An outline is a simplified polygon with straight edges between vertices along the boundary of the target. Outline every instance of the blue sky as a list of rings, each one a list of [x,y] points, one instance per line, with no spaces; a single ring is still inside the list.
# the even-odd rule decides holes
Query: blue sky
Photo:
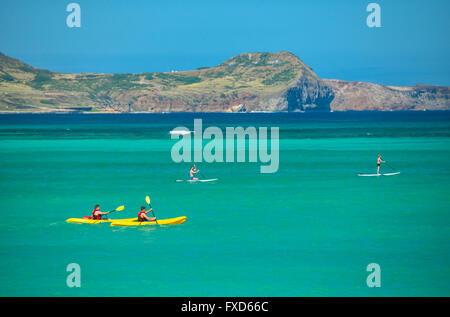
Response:
[[[450,1],[446,0],[330,0],[290,1],[242,0],[210,1],[195,0],[173,1],[131,0],[125,1],[103,0],[43,0],[37,1],[15,0],[2,2],[0,13],[0,51],[7,55],[20,59],[34,66],[62,72],[87,72],[126,73],[196,69],[203,66],[214,66],[235,55],[246,52],[270,52],[289,51],[295,54],[311,67],[322,78],[337,78],[347,80],[358,80],[393,85],[409,85],[419,83],[450,85],[450,24],[448,20]],[[66,24],[66,5],[76,1],[81,7],[81,28],[69,28]],[[371,1],[381,5],[381,28],[369,28],[366,24],[366,7]]]

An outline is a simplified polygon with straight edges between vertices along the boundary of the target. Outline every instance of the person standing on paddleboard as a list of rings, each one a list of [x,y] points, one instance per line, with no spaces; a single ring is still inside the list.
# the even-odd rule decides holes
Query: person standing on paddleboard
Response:
[[[156,217],[149,217],[148,218],[147,213],[152,211],[154,209],[150,208],[150,210],[146,211],[146,207],[142,206],[140,212],[138,214],[138,221],[142,222],[147,221],[155,221],[156,219]]]
[[[92,212],[92,219],[97,220],[101,220],[103,215],[109,214],[111,212],[101,212],[100,209],[100,205],[97,204]]]
[[[377,164],[377,175],[378,175],[381,173],[379,172],[381,163],[385,163],[386,162],[381,159],[381,155],[378,155]]]
[[[194,176],[194,175],[200,171],[196,168],[195,163],[192,167],[191,165],[190,174],[190,180],[197,180],[199,179]]]

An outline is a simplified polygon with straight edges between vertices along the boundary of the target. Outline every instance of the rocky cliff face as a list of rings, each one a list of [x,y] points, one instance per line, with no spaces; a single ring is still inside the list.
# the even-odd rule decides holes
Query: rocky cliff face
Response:
[[[320,80],[315,78],[309,78],[304,76],[298,79],[297,83],[292,87],[287,90],[285,96],[288,106],[287,111],[330,111],[330,105],[334,98],[334,91]]]
[[[239,112],[266,111],[293,111],[400,110],[446,109],[450,111],[450,96],[449,87],[427,86],[391,87],[359,82],[349,82],[337,80],[321,79],[296,56],[288,52],[278,53],[247,53],[236,56],[215,67],[206,67],[191,71],[166,73],[112,74],[97,74],[93,73],[73,74],[57,73],[33,67],[0,53],[0,111],[52,112],[59,111],[81,111],[140,112]]]
[[[360,82],[352,82],[337,80],[323,79],[323,83],[333,90],[334,97],[330,105],[330,110],[338,111],[359,110],[379,110],[383,111],[392,110],[450,110],[450,87],[446,87],[425,85],[418,85],[407,87],[384,86],[370,83]]]

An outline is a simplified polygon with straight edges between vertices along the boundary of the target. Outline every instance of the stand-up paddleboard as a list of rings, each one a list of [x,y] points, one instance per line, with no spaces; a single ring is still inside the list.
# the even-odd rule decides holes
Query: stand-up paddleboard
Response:
[[[392,173],[376,174],[358,174],[358,176],[372,177],[373,176],[391,176],[400,174],[400,172],[394,172]]]
[[[218,180],[218,178],[214,178],[216,179],[206,179],[190,180],[176,180],[176,182],[210,182]]]

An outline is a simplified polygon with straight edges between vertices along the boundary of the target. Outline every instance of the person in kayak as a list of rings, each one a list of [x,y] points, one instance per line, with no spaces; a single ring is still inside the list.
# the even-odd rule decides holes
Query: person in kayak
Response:
[[[192,167],[191,165],[190,174],[190,180],[197,180],[199,179],[195,177],[195,174],[199,172],[199,171],[195,165],[195,163]]]
[[[377,164],[377,175],[381,174],[380,173],[379,170],[380,172],[380,167],[381,163],[385,163],[386,162],[381,159],[381,155],[378,155]]]
[[[138,221],[142,222],[147,221],[155,221],[156,219],[156,217],[149,217],[148,218],[147,213],[152,211],[154,209],[150,208],[150,210],[146,211],[146,207],[142,206],[140,212],[138,214]]]
[[[92,219],[97,220],[101,220],[103,215],[109,214],[111,212],[101,212],[100,209],[100,205],[97,204],[92,212]]]

